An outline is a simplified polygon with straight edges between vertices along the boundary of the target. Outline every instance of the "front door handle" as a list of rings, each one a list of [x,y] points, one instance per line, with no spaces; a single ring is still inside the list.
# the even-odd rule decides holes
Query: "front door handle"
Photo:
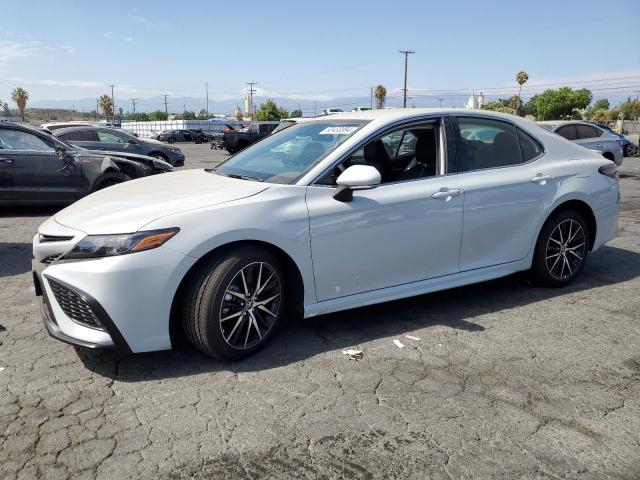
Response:
[[[549,175],[545,175],[539,174],[534,177],[530,180],[534,183],[537,183],[541,185],[544,185],[549,181],[553,179],[553,176]]]
[[[1,162],[9,166],[13,165],[15,162],[15,160],[11,158],[0,158],[0,162]]]
[[[432,198],[437,199],[441,199],[445,201],[449,201],[454,197],[459,195],[463,192],[459,189],[448,189],[444,188],[439,191],[432,194]]]

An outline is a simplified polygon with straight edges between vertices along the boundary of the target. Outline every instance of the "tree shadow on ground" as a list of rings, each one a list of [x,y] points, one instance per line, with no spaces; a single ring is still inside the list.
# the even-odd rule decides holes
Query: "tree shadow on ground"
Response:
[[[114,352],[95,352],[78,349],[79,357],[87,368],[101,375],[126,382],[133,382],[186,376],[219,371],[247,372],[275,368],[303,360],[323,352],[361,345],[378,339],[397,336],[431,326],[442,325],[455,329],[482,334],[484,327],[473,320],[478,316],[508,310],[575,292],[586,291],[627,281],[640,276],[640,254],[620,248],[606,246],[591,255],[580,278],[569,286],[561,289],[551,289],[532,286],[523,273],[492,281],[362,308],[326,315],[289,324],[282,328],[264,349],[249,359],[236,362],[225,362],[212,359],[184,345],[170,351],[125,355]]]

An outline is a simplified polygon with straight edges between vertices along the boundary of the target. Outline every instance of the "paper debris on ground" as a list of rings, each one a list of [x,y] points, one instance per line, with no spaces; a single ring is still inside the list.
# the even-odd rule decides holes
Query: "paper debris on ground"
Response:
[[[6,367],[0,367],[0,372],[4,370],[5,370]]]
[[[359,350],[351,349],[347,350],[341,352],[344,354],[349,356],[352,359],[358,360],[363,358],[363,351]]]
[[[405,335],[406,338],[412,340],[416,341],[420,341],[420,338],[412,335]]]
[[[395,339],[393,342],[397,347],[401,348],[405,348],[405,345],[400,342],[399,340]]]

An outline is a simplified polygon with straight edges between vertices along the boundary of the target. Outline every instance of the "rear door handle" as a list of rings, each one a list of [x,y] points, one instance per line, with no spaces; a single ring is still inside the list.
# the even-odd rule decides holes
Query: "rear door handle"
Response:
[[[444,188],[439,191],[432,194],[432,198],[437,199],[441,199],[445,201],[449,201],[450,200],[454,197],[460,195],[463,191],[459,189],[448,189]]]
[[[541,174],[537,175],[531,179],[532,182],[537,183],[541,185],[544,185],[549,181],[553,179],[553,176],[549,175],[544,175]]]
[[[0,158],[0,162],[5,163],[5,164],[10,166],[14,164],[15,162],[15,160],[11,158]]]

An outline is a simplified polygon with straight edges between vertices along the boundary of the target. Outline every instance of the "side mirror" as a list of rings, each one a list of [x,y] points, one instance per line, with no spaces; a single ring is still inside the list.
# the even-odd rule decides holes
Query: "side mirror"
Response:
[[[381,176],[379,172],[376,168],[369,165],[354,165],[349,167],[338,177],[336,181],[338,188],[333,198],[339,201],[346,202],[352,201],[353,197],[353,190],[359,190],[372,189],[377,187],[381,182]]]
[[[136,144],[139,142],[135,141],[137,140],[131,139],[126,143],[131,144]]]

